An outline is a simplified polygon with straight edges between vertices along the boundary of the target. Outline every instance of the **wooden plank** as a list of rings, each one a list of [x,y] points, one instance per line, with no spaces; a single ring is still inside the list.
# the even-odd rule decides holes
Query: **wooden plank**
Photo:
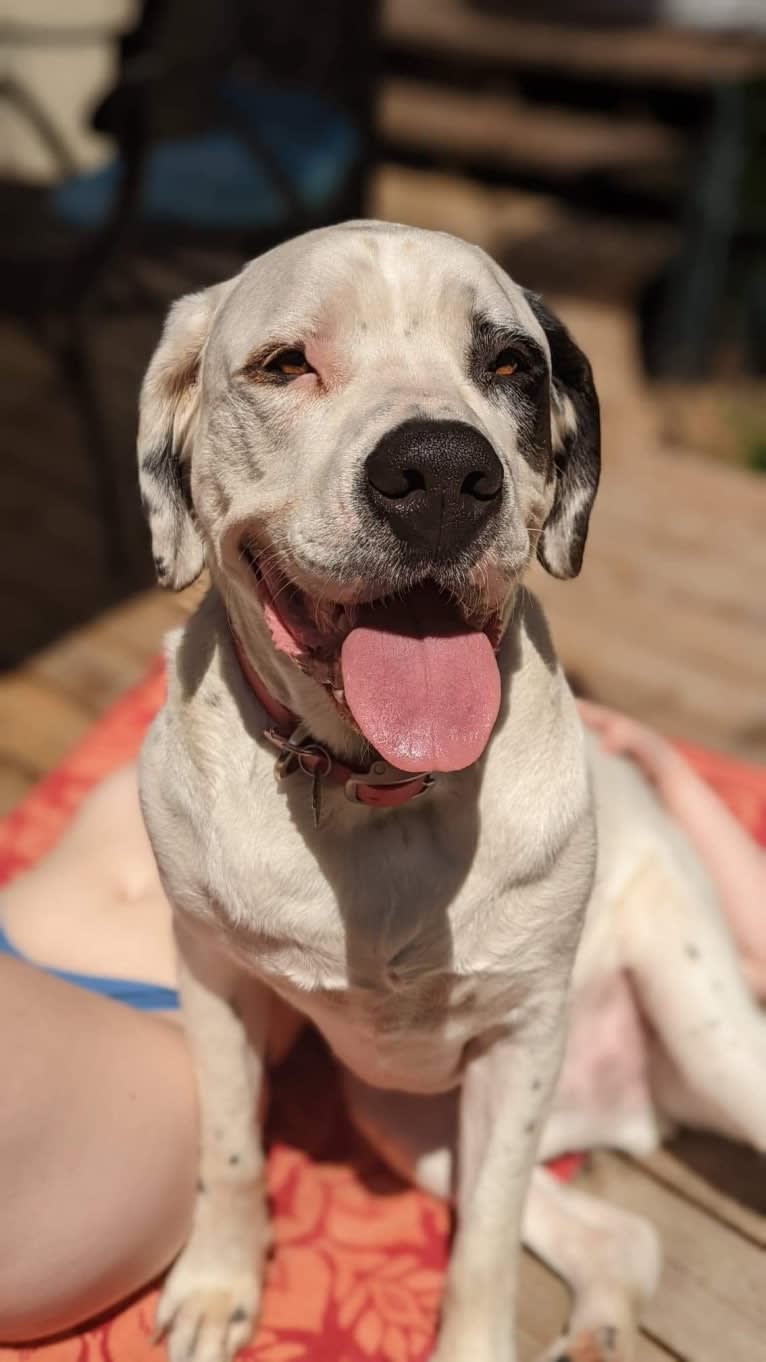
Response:
[[[546,1267],[529,1253],[524,1251],[521,1262],[518,1297],[518,1320],[517,1329],[520,1348],[520,1362],[536,1362],[542,1351],[558,1337],[564,1327],[569,1308],[569,1294],[563,1283]]]
[[[620,591],[620,573],[605,591],[590,590],[586,580],[576,585],[567,599],[561,588],[546,581],[536,571],[533,582],[544,602],[555,644],[565,668],[582,678],[599,701],[633,714],[671,736],[702,743],[753,761],[766,761],[766,730],[763,717],[763,690],[751,687],[745,692],[733,677],[727,681],[715,668],[712,675],[702,675],[695,652],[693,632],[683,641],[675,634],[673,610],[659,608],[638,612],[643,635],[637,639],[625,635],[635,627],[633,594]],[[698,616],[700,630],[707,628],[704,613]]]
[[[198,586],[178,595],[152,590],[106,613],[90,624],[33,658],[24,670],[25,674],[42,678],[49,684],[83,704],[95,715],[102,712],[123,690],[137,682],[161,647],[164,636],[185,619],[204,588]]]
[[[674,162],[680,151],[679,139],[667,129],[649,119],[605,117],[573,110],[531,105],[505,95],[460,92],[454,89],[408,80],[390,79],[383,85],[378,107],[378,132],[382,139],[397,148],[414,146],[456,159],[467,158],[475,165],[491,165],[502,169],[522,168],[554,174],[560,178],[633,166]]]
[[[672,1143],[641,1162],[654,1179],[761,1247],[766,1249],[766,1175],[763,1158],[754,1151],[715,1137],[684,1130]]]
[[[642,459],[607,464],[593,519],[583,572],[576,582],[557,583],[536,569],[532,581],[548,612],[555,641],[565,664],[582,675],[605,702],[631,709],[672,734],[726,748],[756,761],[766,758],[766,540],[766,481],[700,460],[647,452]]]
[[[38,777],[36,773],[13,765],[4,758],[0,757],[0,817],[17,805],[36,781]]]
[[[91,721],[91,715],[83,704],[58,692],[47,684],[30,676],[17,674],[4,680],[0,686],[0,760],[41,774],[50,769],[81,736]]]
[[[207,590],[207,580],[205,575],[186,592],[174,593],[156,588],[133,599],[102,617],[97,626],[100,637],[117,639],[145,664],[158,651],[166,632],[182,624]]]
[[[494,253],[500,245],[553,229],[561,222],[565,211],[559,201],[551,196],[501,188],[489,188],[460,175],[415,169],[390,162],[384,162],[377,166],[371,182],[370,216],[389,221],[402,222],[427,229],[449,231]]]
[[[766,1259],[761,1249],[669,1189],[658,1184],[646,1171],[615,1155],[597,1153],[582,1180],[582,1187],[652,1221],[659,1233],[664,1251],[664,1266],[659,1291],[644,1313],[645,1328],[661,1345],[691,1362],[753,1362],[762,1355],[766,1329]]]
[[[509,71],[516,69],[556,69],[580,76],[590,75],[630,82],[648,81],[673,86],[708,86],[717,81],[747,79],[766,71],[766,41],[751,34],[729,37],[652,26],[616,29],[591,25],[572,25],[527,21],[507,14],[489,15],[455,0],[384,0],[381,31],[388,45],[475,59]]]
[[[165,634],[184,620],[205,589],[203,582],[186,592],[175,595],[154,589],[116,608],[32,658],[24,667],[0,680],[0,816],[9,810],[35,781],[59,761],[93,722],[125,689],[138,681],[158,652]]]
[[[659,429],[663,443],[671,447],[690,448],[708,455],[718,463],[725,461],[742,468],[754,457],[763,442],[765,398],[763,381],[753,377],[738,376],[723,379],[684,383],[668,381],[653,385],[653,396],[657,408]]]

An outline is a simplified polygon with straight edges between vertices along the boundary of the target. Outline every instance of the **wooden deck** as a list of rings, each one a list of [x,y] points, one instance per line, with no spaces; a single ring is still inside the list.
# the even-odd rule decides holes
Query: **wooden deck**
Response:
[[[562,72],[575,71],[587,77],[610,75],[629,84],[650,78],[655,84],[689,85],[759,76],[766,70],[766,42],[762,36],[706,33],[652,24],[627,28],[616,36],[614,26],[585,24],[551,24],[543,12],[537,19],[514,17],[509,4],[506,13],[489,13],[453,0],[387,0],[383,7],[383,32],[388,43],[414,51],[494,62],[503,69],[546,68]]]

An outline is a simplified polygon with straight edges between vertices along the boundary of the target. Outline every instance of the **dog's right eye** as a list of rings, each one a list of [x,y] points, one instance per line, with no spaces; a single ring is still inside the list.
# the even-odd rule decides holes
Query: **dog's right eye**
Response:
[[[315,372],[301,349],[295,348],[290,348],[277,351],[265,360],[261,367],[264,372],[289,379]]]

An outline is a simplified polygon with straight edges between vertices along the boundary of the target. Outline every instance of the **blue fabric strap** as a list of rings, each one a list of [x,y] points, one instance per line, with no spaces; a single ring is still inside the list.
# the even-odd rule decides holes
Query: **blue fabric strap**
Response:
[[[92,976],[45,966],[38,966],[17,949],[9,939],[4,929],[0,925],[0,953],[43,969],[45,973],[88,991],[110,998],[143,1011],[162,1011],[177,1010],[179,1006],[179,997],[176,990],[146,982],[102,976]]]

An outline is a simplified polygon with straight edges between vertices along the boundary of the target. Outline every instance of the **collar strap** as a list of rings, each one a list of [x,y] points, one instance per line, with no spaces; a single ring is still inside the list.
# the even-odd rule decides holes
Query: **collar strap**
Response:
[[[273,696],[248,659],[237,633],[230,625],[235,652],[244,677],[259,702],[275,726],[264,731],[264,736],[279,752],[275,765],[275,774],[280,780],[298,770],[315,782],[325,780],[342,785],[349,801],[371,807],[386,808],[398,807],[426,792],[435,783],[432,773],[413,774],[401,771],[379,758],[364,772],[355,771],[332,756],[325,747],[313,739],[307,727],[285,706]]]

